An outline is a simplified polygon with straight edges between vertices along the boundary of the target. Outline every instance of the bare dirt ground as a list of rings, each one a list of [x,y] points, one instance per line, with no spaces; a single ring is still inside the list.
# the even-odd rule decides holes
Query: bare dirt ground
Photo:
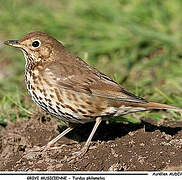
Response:
[[[60,146],[64,144],[61,149],[47,151],[43,153],[29,151],[35,146],[43,146],[66,127],[59,127],[57,120],[40,112],[37,112],[31,119],[24,119],[15,124],[10,122],[7,127],[0,129],[0,170],[3,171],[55,171],[75,171],[79,170],[84,171],[108,171],[159,170],[182,170],[182,122],[164,122],[159,125],[155,124],[152,120],[148,119],[139,124],[130,124],[112,123],[108,124],[102,122],[97,131],[92,142],[91,147],[85,156],[77,160],[67,161],[65,157],[70,157],[70,154],[80,149],[84,144],[94,124],[95,123],[89,123],[76,128],[65,137],[58,141],[54,146]],[[79,144],[75,142],[79,140]]]

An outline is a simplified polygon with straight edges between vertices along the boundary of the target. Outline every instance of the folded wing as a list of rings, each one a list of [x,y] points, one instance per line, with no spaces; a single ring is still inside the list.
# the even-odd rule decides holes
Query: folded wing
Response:
[[[95,69],[91,67],[79,58],[77,58],[75,63],[70,63],[66,61],[61,61],[57,63],[51,63],[47,64],[45,70],[43,74],[46,78],[50,77],[55,80],[56,84],[61,88],[67,89],[71,90],[88,94],[92,96],[96,96],[114,100],[121,101],[125,101],[139,103],[148,103],[145,99],[138,97],[127,91],[120,85],[114,81],[104,74]]]

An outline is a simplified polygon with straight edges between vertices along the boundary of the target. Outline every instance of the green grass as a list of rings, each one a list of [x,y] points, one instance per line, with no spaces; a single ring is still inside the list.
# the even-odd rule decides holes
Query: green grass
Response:
[[[63,42],[66,47],[74,53],[84,59],[89,63],[119,82],[130,91],[149,100],[170,104],[182,107],[182,49],[182,35],[181,31],[182,27],[182,0],[167,0],[163,1],[157,0],[138,0],[134,1],[130,0],[115,0],[105,1],[89,0],[85,1],[81,0],[63,0],[61,1],[57,0],[51,1],[31,0],[0,0],[0,40],[13,39],[18,39],[23,37],[26,33],[39,30],[50,34],[59,40]],[[35,111],[35,106],[28,97],[24,84],[24,59],[22,54],[16,50],[8,47],[4,47],[0,49],[0,65],[1,69],[0,74],[0,122],[3,124],[10,120],[15,121],[19,118],[30,117],[30,112]],[[143,117],[150,117],[157,121],[163,118],[169,117],[174,120],[179,120],[180,116],[173,113],[162,113],[139,113],[136,115],[129,115],[126,119],[132,122],[137,122]]]

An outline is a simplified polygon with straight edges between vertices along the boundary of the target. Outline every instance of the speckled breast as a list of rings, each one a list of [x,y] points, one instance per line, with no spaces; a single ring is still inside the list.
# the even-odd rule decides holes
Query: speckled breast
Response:
[[[54,84],[54,79],[50,82],[46,79],[42,77],[40,73],[41,67],[36,67],[35,69],[30,72],[28,70],[25,74],[25,80],[27,87],[28,92],[34,102],[45,111],[62,120],[74,123],[84,123],[90,121],[95,120],[95,111],[93,111],[93,106],[92,102],[88,101],[88,95],[84,94],[86,95],[80,93],[65,89],[63,89]]]

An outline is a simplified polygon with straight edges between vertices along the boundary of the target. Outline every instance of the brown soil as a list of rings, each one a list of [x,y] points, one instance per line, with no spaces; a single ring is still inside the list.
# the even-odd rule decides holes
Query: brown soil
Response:
[[[86,171],[90,170],[91,171],[108,171],[149,170],[182,170],[182,122],[164,122],[158,126],[151,120],[146,120],[139,124],[130,124],[112,123],[108,124],[102,122],[97,131],[92,142],[91,147],[85,156],[77,160],[67,161],[65,157],[70,157],[71,153],[79,150],[84,144],[94,124],[90,123],[77,127],[65,137],[55,144],[55,146],[60,146],[64,144],[61,149],[47,151],[43,153],[29,151],[35,146],[40,146],[44,145],[66,127],[59,127],[56,119],[50,117],[38,112],[35,116],[30,119],[25,119],[15,124],[11,123],[10,122],[6,128],[1,128],[0,133],[0,170],[17,171],[48,171],[55,171],[62,170],[75,171],[79,170]],[[79,144],[75,142],[79,140]]]

